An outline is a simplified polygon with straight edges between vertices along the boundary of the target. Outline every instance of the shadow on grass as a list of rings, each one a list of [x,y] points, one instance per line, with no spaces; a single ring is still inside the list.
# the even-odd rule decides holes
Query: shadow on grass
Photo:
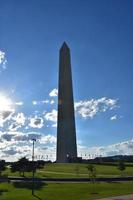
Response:
[[[96,195],[100,193],[97,192],[92,192],[89,194]]]
[[[32,182],[13,182],[13,186],[16,188],[22,188],[32,190],[33,189],[33,185]],[[39,182],[35,182],[34,185],[34,190],[39,190],[43,188],[43,187],[47,185],[46,183]]]
[[[36,198],[37,199],[42,200],[39,196],[35,194],[35,191],[40,190],[45,186],[47,185],[47,183],[37,182],[34,183],[34,187],[32,182],[13,182],[13,186],[16,188],[24,189],[28,189],[32,191],[32,196]]]
[[[38,198],[36,199],[42,200],[40,197],[34,194],[33,197]]]
[[[123,182],[113,181],[107,181],[107,183],[112,184],[112,183],[115,184],[119,184],[119,185]]]
[[[5,189],[4,191],[4,189],[0,189],[0,196],[4,193],[9,191]]]

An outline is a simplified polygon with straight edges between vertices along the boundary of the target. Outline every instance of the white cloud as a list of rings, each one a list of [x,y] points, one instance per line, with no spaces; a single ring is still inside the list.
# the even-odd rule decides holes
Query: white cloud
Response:
[[[32,139],[36,139],[37,140],[41,139],[42,135],[41,137],[41,134],[34,132],[24,133],[16,131],[10,131],[12,132],[8,131],[10,132],[6,132],[1,135],[2,138],[8,141],[10,140],[11,142],[11,140],[17,142],[21,142],[32,141]]]
[[[9,111],[7,110],[11,111],[14,110],[13,105],[13,103],[10,98],[1,93],[0,94],[0,111]]]
[[[33,100],[32,103],[33,105],[37,105],[39,103],[37,101]]]
[[[47,99],[45,100],[43,100],[42,103],[44,104],[48,104],[49,102],[49,100]]]
[[[20,128],[25,125],[26,118],[24,114],[23,113],[20,113],[16,114],[16,115],[12,117],[13,122],[10,124],[9,129],[11,131],[17,131],[18,128]]]
[[[50,104],[54,104],[55,102],[56,101],[52,100],[51,99]]]
[[[35,148],[35,155],[43,155],[43,159],[49,156],[51,160],[55,159],[55,149],[56,137],[52,135],[48,134],[49,135],[44,135],[36,132],[32,132],[24,133],[16,131],[14,131],[9,132],[0,132],[0,152],[1,158],[10,161],[14,161],[19,159],[20,157],[25,156],[26,156],[31,159],[32,145],[32,139],[34,138],[36,139]]]
[[[20,106],[24,104],[23,103],[21,100],[20,102],[16,102],[15,104]]]
[[[42,137],[40,141],[40,143],[44,143],[42,144],[49,143],[56,143],[56,137],[52,135],[48,134],[50,135],[42,136]]]
[[[2,63],[5,58],[5,53],[2,51],[0,51],[0,65]]]
[[[57,110],[54,109],[50,112],[45,113],[44,118],[48,121],[57,122]]]
[[[6,71],[7,65],[6,67],[7,62],[6,55],[5,57],[5,52],[4,52],[0,50],[0,72],[4,71],[5,69]]]
[[[45,158],[46,160],[46,155],[48,155],[50,159],[55,160],[56,148],[55,143],[56,145],[56,137],[50,134],[46,135],[39,134],[35,132],[24,133],[18,132],[9,132],[7,133],[0,133],[0,153],[2,158],[7,160],[9,161],[14,160],[12,161],[16,160],[21,157],[21,155],[25,156],[25,155],[30,157],[31,159],[32,143],[32,139],[34,138],[37,140],[35,146],[35,155],[43,155],[43,159]],[[90,147],[82,146],[82,142],[78,143],[78,156],[82,156],[84,158],[94,158],[99,156],[103,156],[124,155],[132,155],[133,153],[133,139],[126,141],[106,146],[92,147]],[[10,156],[14,155],[14,157]]]
[[[33,128],[39,128],[39,129],[43,127],[44,126],[44,122],[43,118],[35,116],[36,117],[30,118],[29,117],[30,121],[29,126]]]
[[[20,126],[24,125],[25,118],[23,113],[16,113],[16,109],[15,111],[16,105],[19,106],[23,105],[23,102],[21,101],[17,102],[13,102],[9,97],[4,95],[5,94],[0,93],[0,126],[2,127],[6,126],[5,127],[10,130],[12,129],[13,130],[17,130],[17,128],[22,127]],[[6,121],[7,123],[8,121],[8,127],[7,125]]]
[[[22,113],[18,113],[15,117],[14,115],[13,120],[14,120],[19,124],[24,125],[25,123],[26,118],[24,114],[21,112]]]
[[[57,128],[57,123],[54,123],[52,126],[52,127]]]
[[[117,101],[119,100],[115,99],[108,99],[105,97],[103,97],[98,99],[94,99],[83,101],[75,102],[75,107],[76,113],[83,117],[84,118],[92,118],[96,115],[101,112],[105,112],[105,111],[114,109],[117,105]]]
[[[41,105],[50,103],[51,105],[51,100],[50,102],[47,98],[46,100],[39,101],[33,100],[32,103],[34,105]]]
[[[16,150],[14,147],[9,147],[5,149],[4,148],[3,152],[5,155],[9,155],[12,156],[18,153],[20,154],[21,152]]]
[[[133,138],[132,140],[121,142],[114,144],[106,146],[94,147],[88,147],[80,145],[78,147],[79,156],[81,156],[81,153],[84,158],[85,156],[86,155],[91,155],[92,158],[102,155],[100,156],[105,156],[122,155],[132,155],[133,153]]]
[[[49,94],[50,97],[54,97],[58,95],[58,90],[56,88],[52,90]]]
[[[15,122],[14,122],[12,123],[11,123],[9,127],[9,131],[16,131],[20,128],[21,128],[22,125]]]
[[[111,117],[110,120],[112,121],[117,120],[117,115],[115,115]]]
[[[0,94],[0,126],[3,127],[4,123],[11,119],[12,116],[15,112],[15,110],[12,102],[11,99],[10,99],[6,96],[1,93]]]
[[[12,139],[15,135],[15,133],[11,132],[5,132],[3,133],[2,133],[0,137],[2,139],[0,140],[11,141]]]
[[[50,134],[44,135],[40,133],[34,132],[30,132],[24,133],[16,131],[10,131],[8,132],[0,132],[0,152],[1,158],[5,159],[9,161],[14,160],[12,161],[16,160],[22,156],[29,156],[31,159],[32,143],[32,139],[34,138],[36,139],[35,148],[35,154],[46,156],[47,154],[49,157],[49,159],[55,160],[56,148],[56,138],[55,136]],[[133,153],[133,139],[130,140],[113,144],[112,145],[92,147],[82,146],[82,141],[78,141],[78,156],[82,156],[84,158],[93,158],[99,156],[103,156],[124,155],[132,155]],[[14,155],[13,157],[11,156]]]
[[[42,135],[40,133],[34,132],[29,132],[28,134],[24,134],[27,136],[27,140],[30,141],[34,139],[39,140],[41,139]]]
[[[52,98],[52,100],[47,99],[45,100],[39,101],[33,100],[32,103],[33,105],[37,105],[50,104],[54,104],[55,102]]]
[[[4,110],[6,111],[0,111],[0,127],[3,127],[4,123],[11,119],[12,115],[14,114],[14,110],[6,110],[8,111]]]

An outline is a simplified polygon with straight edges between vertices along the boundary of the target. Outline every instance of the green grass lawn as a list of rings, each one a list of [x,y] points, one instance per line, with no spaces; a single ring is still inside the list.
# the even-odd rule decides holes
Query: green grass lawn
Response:
[[[87,168],[86,169],[87,164],[47,164],[43,169],[37,170],[36,175],[36,177],[72,177],[88,177],[88,173]],[[117,168],[116,166],[99,165],[95,165],[97,173],[97,177],[110,177],[114,176],[115,177],[120,176],[120,172]],[[126,169],[124,173],[125,176],[133,176],[133,166],[129,167],[126,167]],[[11,174],[10,169],[8,169],[3,173],[9,176],[20,176],[18,172],[12,173]],[[32,176],[32,173],[25,173],[26,176]],[[78,173],[76,171],[77,165],[79,170]]]
[[[32,200],[36,199],[47,200],[76,200],[89,200],[98,199],[103,197],[112,196],[122,195],[129,194],[133,193],[133,183],[131,182],[127,182],[125,183],[96,183],[95,186],[95,193],[97,194],[92,194],[93,191],[92,184],[88,183],[57,183],[41,184],[36,186],[35,195],[38,197],[33,197],[31,194],[31,183],[0,183],[0,199],[3,200]]]

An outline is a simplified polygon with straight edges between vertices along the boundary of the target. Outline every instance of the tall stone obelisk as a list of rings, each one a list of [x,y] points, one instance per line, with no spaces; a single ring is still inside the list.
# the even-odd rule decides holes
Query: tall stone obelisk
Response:
[[[58,112],[57,131],[57,162],[61,163],[65,163],[69,162],[70,159],[73,159],[77,157],[77,153],[76,134],[75,123],[74,106],[73,93],[72,80],[71,65],[70,50],[66,43],[64,42],[60,50],[59,61],[59,74],[58,93]]]

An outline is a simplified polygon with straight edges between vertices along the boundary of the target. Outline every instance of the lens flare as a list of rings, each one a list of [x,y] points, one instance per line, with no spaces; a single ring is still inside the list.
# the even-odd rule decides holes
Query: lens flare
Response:
[[[0,94],[0,111],[14,110],[13,109],[13,104],[10,98],[9,98],[2,94]]]

